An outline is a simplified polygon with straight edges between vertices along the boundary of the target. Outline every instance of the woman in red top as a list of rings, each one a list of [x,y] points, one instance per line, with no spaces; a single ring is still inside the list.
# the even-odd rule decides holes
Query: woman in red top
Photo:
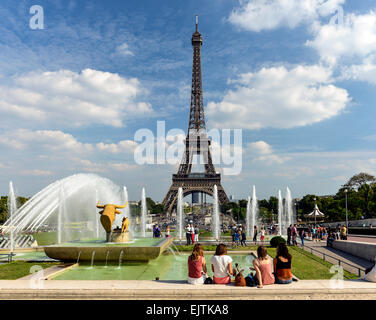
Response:
[[[254,269],[256,270],[256,275],[259,283],[258,288],[262,288],[264,284],[265,285],[273,284],[275,283],[275,279],[272,273],[272,261],[270,257],[268,256],[266,247],[262,246],[259,246],[257,250],[257,254],[258,258],[253,260]]]
[[[196,243],[194,246],[192,254],[188,257],[188,283],[193,284],[204,284],[204,282],[207,277],[207,271],[205,258],[203,252],[203,248],[201,244]]]

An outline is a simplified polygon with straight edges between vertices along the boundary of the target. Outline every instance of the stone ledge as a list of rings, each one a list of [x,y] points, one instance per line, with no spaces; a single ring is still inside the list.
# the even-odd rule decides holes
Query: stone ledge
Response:
[[[208,285],[194,286],[181,281],[136,281],[96,280],[98,281],[80,280],[76,281],[64,280],[41,281],[42,289],[31,289],[29,280],[0,280],[0,299],[37,299],[46,300],[81,299],[92,299],[105,300],[109,299],[134,300],[188,300],[193,299],[198,300],[202,299],[209,300],[294,300],[317,299],[350,299],[354,300],[365,299],[376,300],[376,283],[372,283],[358,280],[344,280],[342,289],[331,289],[329,280],[304,280],[288,285],[272,285],[259,289],[255,287],[237,287],[233,285]]]

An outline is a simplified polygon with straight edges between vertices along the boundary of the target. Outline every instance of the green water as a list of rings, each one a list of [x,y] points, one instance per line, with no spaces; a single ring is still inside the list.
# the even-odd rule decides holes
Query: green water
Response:
[[[156,276],[161,280],[186,280],[188,273],[188,266],[187,264],[188,254],[177,255],[169,254],[164,254],[154,260],[150,260],[148,263],[132,262],[122,262],[120,269],[118,264],[112,264],[107,266],[103,263],[95,263],[91,269],[90,263],[85,264],[80,263],[78,267],[73,268],[57,276],[52,280],[155,280]],[[240,269],[244,269],[243,275],[248,275],[250,267],[254,258],[253,255],[231,255],[234,267],[237,262]],[[211,265],[210,264],[211,255],[206,255],[208,274],[212,277]]]
[[[114,246],[129,247],[145,247],[156,246],[166,239],[164,238],[140,238],[132,241],[128,243],[110,243],[106,242],[102,239],[98,240],[99,239],[84,239],[77,241],[70,242],[59,244],[52,245],[52,246],[65,247],[69,247],[73,246],[78,247],[110,247]]]

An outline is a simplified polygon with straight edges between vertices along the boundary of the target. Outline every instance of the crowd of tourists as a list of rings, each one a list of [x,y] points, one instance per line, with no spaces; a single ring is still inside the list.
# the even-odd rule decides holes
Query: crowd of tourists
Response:
[[[200,243],[196,243],[191,254],[188,258],[188,283],[193,284],[228,284],[232,282],[232,277],[235,277],[234,281],[235,285],[246,286],[256,286],[261,289],[264,285],[277,284],[288,284],[295,280],[291,272],[292,258],[285,244],[278,244],[276,252],[276,257],[273,259],[269,257],[266,246],[259,246],[257,250],[257,257],[253,261],[252,266],[249,266],[250,271],[248,275],[244,277],[241,273],[245,270],[240,271],[237,262],[233,267],[233,259],[227,253],[227,247],[224,243],[217,246],[215,254],[211,257],[210,261],[213,278],[208,276],[207,263],[204,254],[203,247]]]

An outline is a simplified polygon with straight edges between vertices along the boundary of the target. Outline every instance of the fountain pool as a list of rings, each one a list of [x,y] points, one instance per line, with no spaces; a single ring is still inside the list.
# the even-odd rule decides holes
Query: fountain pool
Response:
[[[90,262],[82,263],[58,275],[51,280],[155,280],[157,276],[161,280],[186,280],[188,273],[187,259],[189,254],[186,254],[162,254],[157,259],[148,261],[148,263],[138,262],[123,261],[119,268],[119,263],[113,263],[106,266],[105,262],[96,262],[95,259],[92,269]],[[244,269],[243,275],[248,275],[249,268],[252,264],[254,257],[252,254],[230,254],[233,260],[233,264],[238,263],[240,269]],[[208,275],[212,277],[210,262],[211,255],[206,254],[208,271]]]

